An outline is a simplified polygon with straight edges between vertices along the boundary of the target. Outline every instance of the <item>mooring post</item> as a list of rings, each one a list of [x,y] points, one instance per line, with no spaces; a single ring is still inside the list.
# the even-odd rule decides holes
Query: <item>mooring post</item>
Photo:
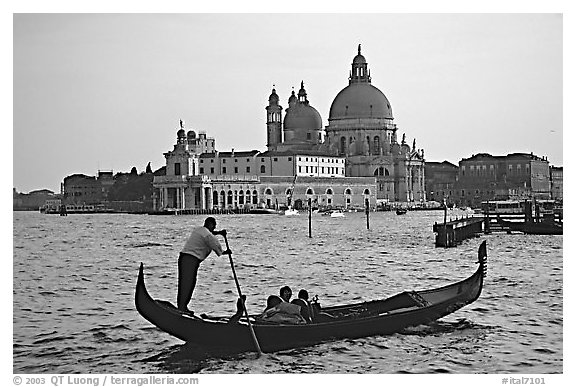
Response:
[[[448,235],[446,226],[447,220],[447,204],[445,199],[444,202],[444,225],[445,242],[445,246],[443,247],[448,247]]]
[[[366,220],[367,230],[371,229],[370,228],[369,221],[369,200],[367,197],[365,200],[365,206]]]
[[[312,200],[310,197],[308,200],[309,218],[309,238],[312,238],[312,204]]]

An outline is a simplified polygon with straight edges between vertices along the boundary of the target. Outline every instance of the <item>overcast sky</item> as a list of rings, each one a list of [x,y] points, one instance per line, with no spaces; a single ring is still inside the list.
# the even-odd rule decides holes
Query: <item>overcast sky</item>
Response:
[[[502,155],[513,152],[529,152],[548,158],[552,165],[563,166],[563,143],[562,14],[14,14],[13,24],[13,185],[20,193],[45,188],[58,192],[64,177],[76,173],[96,175],[99,169],[127,173],[134,165],[141,173],[149,161],[154,171],[164,165],[163,153],[173,149],[180,118],[188,129],[203,131],[215,138],[217,150],[266,150],[265,107],[274,84],[285,109],[291,90],[304,81],[310,103],[321,114],[323,126],[327,125],[330,106],[338,92],[348,84],[348,74],[359,43],[371,71],[372,83],[386,95],[391,104],[400,139],[404,132],[410,145],[415,137],[417,148],[424,148],[426,161],[458,161],[480,152]]]

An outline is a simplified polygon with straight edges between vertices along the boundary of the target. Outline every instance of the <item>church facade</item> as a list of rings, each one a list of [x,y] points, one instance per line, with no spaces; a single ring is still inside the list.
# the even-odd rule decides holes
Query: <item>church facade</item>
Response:
[[[370,70],[359,45],[348,79],[349,83],[335,98],[331,106],[327,126],[323,128],[321,115],[310,103],[302,80],[298,94],[293,91],[288,100],[288,107],[284,110],[274,87],[271,92],[266,109],[267,151],[217,152],[214,138],[208,138],[205,133],[185,132],[182,121],[177,134],[177,141],[173,150],[164,154],[166,161],[166,176],[155,176],[156,209],[214,209],[272,207],[306,204],[310,198],[316,207],[363,207],[366,200],[373,206],[378,202],[422,202],[426,200],[424,185],[424,151],[407,145],[404,134],[401,143],[397,142],[397,128],[393,121],[391,105],[385,95],[371,83]]]

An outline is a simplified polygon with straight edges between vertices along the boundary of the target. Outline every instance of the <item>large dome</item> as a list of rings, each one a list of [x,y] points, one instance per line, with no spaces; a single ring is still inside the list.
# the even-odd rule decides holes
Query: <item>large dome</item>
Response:
[[[329,120],[360,118],[380,118],[393,119],[392,110],[389,102],[385,95],[377,88],[368,83],[351,83],[338,93],[331,106],[329,116]]]
[[[317,130],[322,129],[322,123],[321,116],[315,108],[307,104],[297,103],[287,109],[284,121],[284,128],[288,130],[302,129],[311,130]]]

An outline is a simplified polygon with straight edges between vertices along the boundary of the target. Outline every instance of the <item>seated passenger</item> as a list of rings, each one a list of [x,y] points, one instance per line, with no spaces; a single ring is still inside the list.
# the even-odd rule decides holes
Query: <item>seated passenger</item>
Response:
[[[262,321],[291,324],[302,324],[307,322],[300,313],[300,306],[283,301],[280,297],[272,295],[267,298],[267,306],[264,312],[257,316],[255,318]]]
[[[313,322],[313,310],[308,300],[308,293],[305,289],[301,289],[298,294],[298,298],[291,301],[291,303],[298,305],[301,307],[300,313],[305,320],[309,323]]]
[[[292,295],[292,292],[289,286],[283,286],[280,290],[280,296],[282,300],[286,302],[290,302],[290,299]]]

